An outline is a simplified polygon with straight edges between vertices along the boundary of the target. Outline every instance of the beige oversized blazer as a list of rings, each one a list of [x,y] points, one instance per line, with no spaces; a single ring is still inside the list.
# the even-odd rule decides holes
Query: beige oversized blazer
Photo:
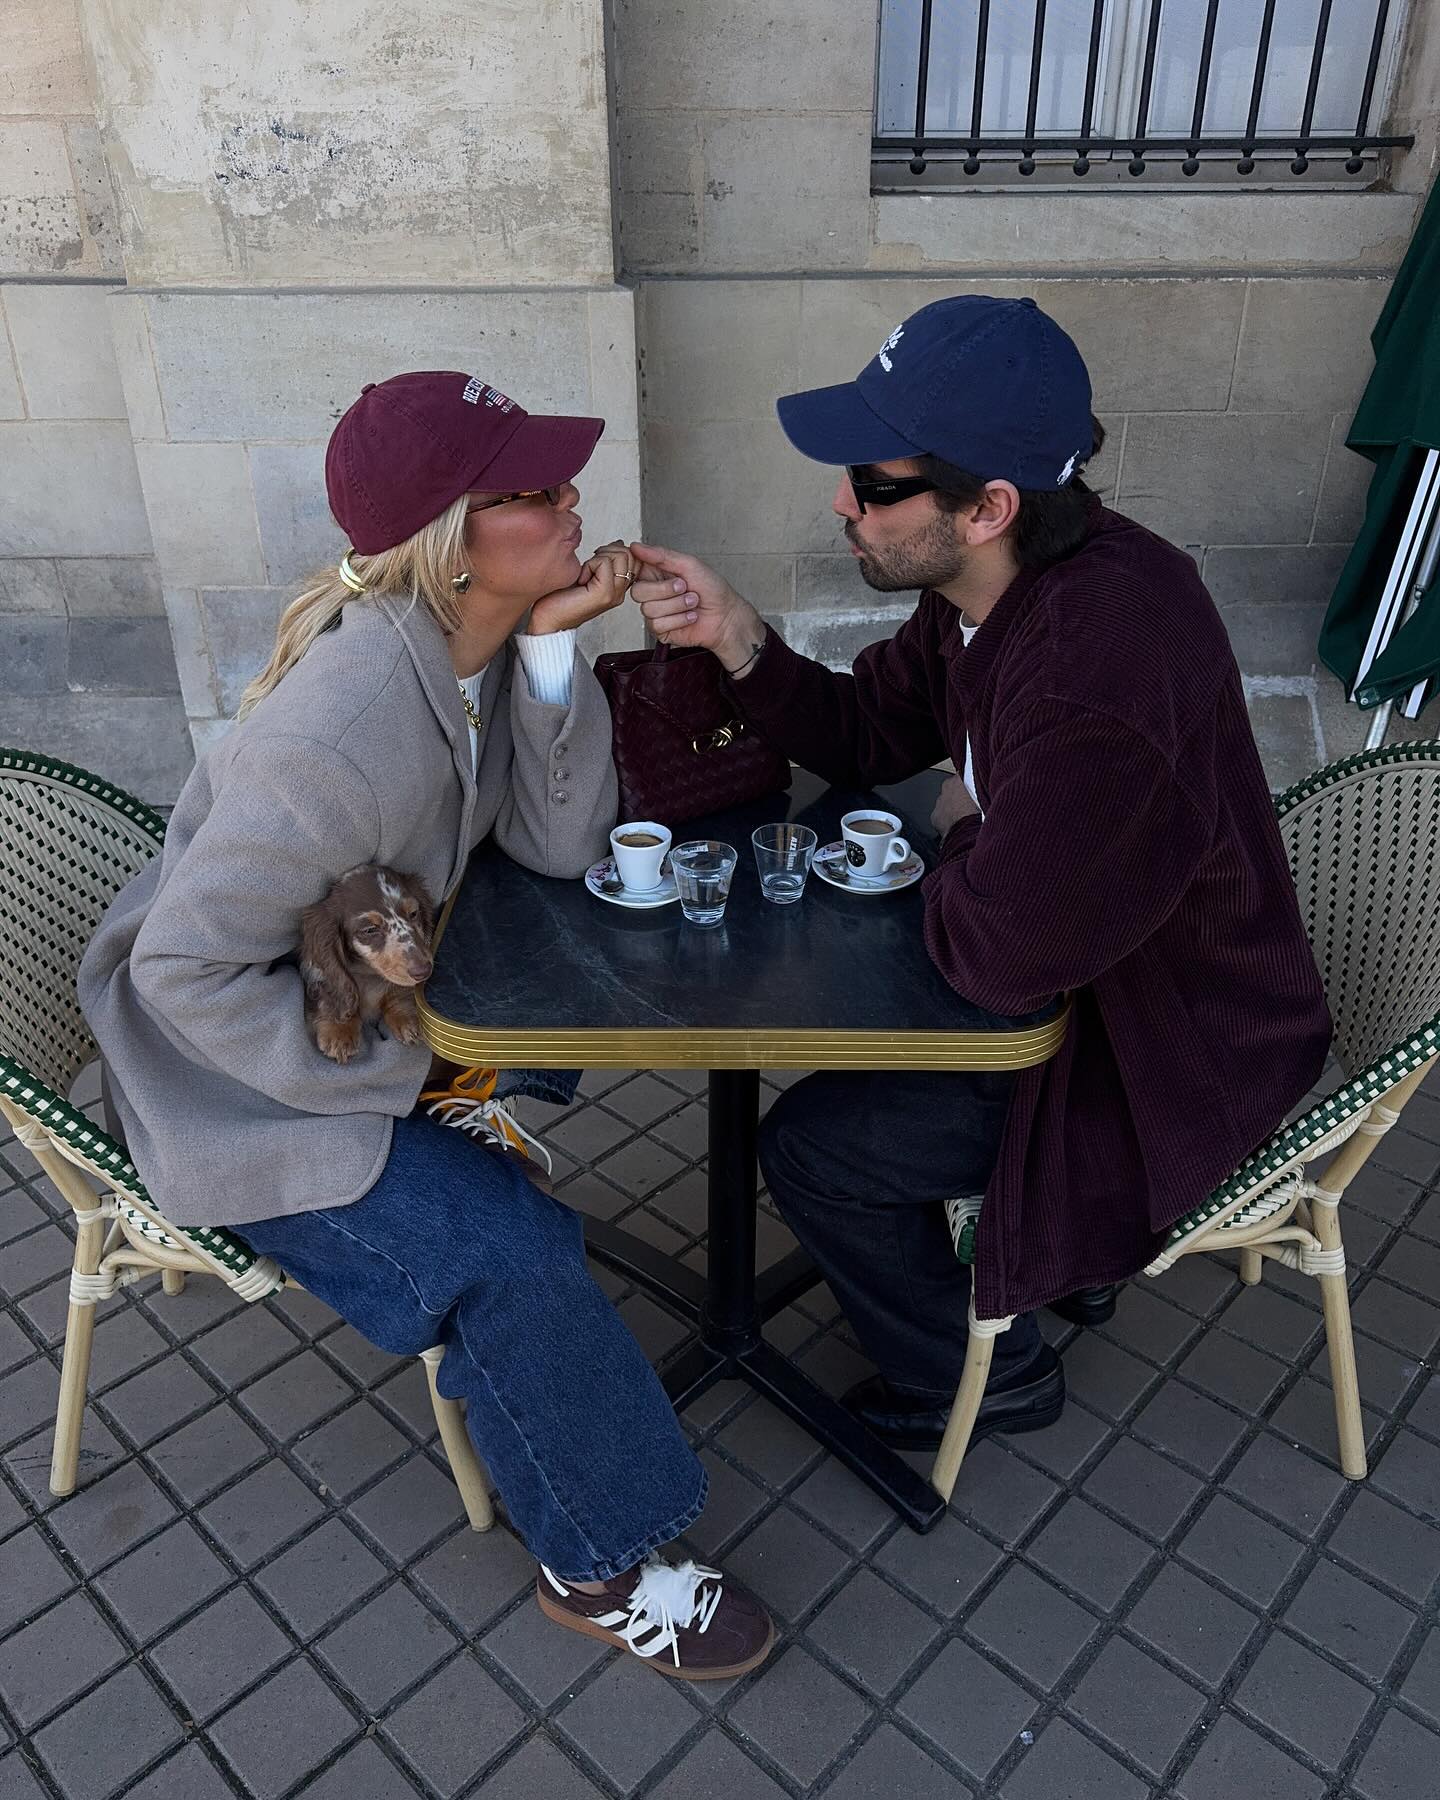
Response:
[[[161,854],[117,895],[80,967],[79,1000],[109,1067],[132,1158],[157,1203],[178,1225],[234,1224],[358,1200],[384,1169],[393,1121],[412,1110],[426,1077],[431,1054],[367,1031],[364,1051],[344,1067],[319,1054],[305,1027],[302,984],[294,960],[303,909],[322,898],[338,875],[359,863],[380,862],[418,874],[438,901],[456,888],[472,848],[489,833],[515,861],[547,875],[574,878],[605,851],[617,804],[608,705],[590,668],[577,652],[569,707],[535,702],[512,644],[493,660],[481,685],[478,777],[471,773],[470,730],[443,634],[424,608],[387,596],[350,604],[273,691],[199,763],[180,793]]]

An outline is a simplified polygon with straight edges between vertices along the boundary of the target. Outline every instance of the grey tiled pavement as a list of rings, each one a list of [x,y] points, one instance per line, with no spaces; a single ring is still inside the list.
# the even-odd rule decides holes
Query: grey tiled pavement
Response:
[[[1072,1404],[1052,1431],[977,1446],[940,1528],[921,1539],[775,1410],[732,1384],[711,1391],[685,1419],[712,1475],[711,1501],[690,1545],[755,1586],[781,1625],[776,1655],[754,1677],[708,1690],[672,1683],[544,1622],[529,1596],[534,1566],[508,1530],[470,1534],[435,1443],[421,1370],[380,1354],[306,1295],[248,1308],[202,1279],[171,1301],[149,1283],[101,1308],[79,1492],[56,1503],[46,1481],[70,1245],[53,1194],[15,1143],[0,1141],[0,1800],[208,1800],[229,1795],[320,1800],[583,1800],[587,1796],[961,1800],[1420,1800],[1440,1787],[1440,1093],[1421,1093],[1354,1187],[1345,1213],[1373,1473],[1363,1486],[1339,1477],[1318,1308],[1308,1281],[1268,1267],[1263,1289],[1242,1291],[1231,1269],[1204,1259],[1126,1289],[1113,1324],[1096,1333],[1046,1326],[1064,1352]],[[534,1106],[573,1205],[626,1224],[694,1263],[703,1256],[704,1077],[592,1074],[569,1115]],[[835,1390],[867,1367],[823,1288],[774,1321],[770,1335]],[[664,1357],[680,1335],[667,1314],[600,1273],[650,1355]],[[761,1219],[762,1257],[784,1254],[788,1234],[768,1211]]]

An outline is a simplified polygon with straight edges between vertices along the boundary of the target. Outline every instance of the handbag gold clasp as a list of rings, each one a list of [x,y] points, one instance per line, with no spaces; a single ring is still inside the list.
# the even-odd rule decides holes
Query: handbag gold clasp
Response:
[[[696,753],[727,748],[743,731],[745,722],[737,718],[710,732],[696,736],[692,741],[692,747]]]

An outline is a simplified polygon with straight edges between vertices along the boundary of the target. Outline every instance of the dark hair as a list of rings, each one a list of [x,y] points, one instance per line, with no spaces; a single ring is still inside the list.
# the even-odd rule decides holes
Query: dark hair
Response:
[[[1011,535],[1016,556],[1021,565],[1046,565],[1072,554],[1085,539],[1092,503],[1093,493],[1078,473],[1065,486],[1048,490],[1019,490],[1020,507]],[[942,511],[953,513],[975,506],[984,498],[985,482],[935,456],[927,455],[915,459],[917,473],[937,485],[936,502]],[[1092,415],[1093,455],[1099,455],[1106,433],[1099,420]]]

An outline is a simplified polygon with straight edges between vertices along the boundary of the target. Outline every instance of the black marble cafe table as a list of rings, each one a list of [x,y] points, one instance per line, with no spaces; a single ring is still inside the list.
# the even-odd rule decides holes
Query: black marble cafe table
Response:
[[[420,1015],[432,1048],[462,1064],[520,1068],[706,1068],[709,1072],[708,1255],[704,1277],[614,1225],[586,1219],[589,1249],[695,1327],[696,1337],[661,1373],[678,1410],[722,1377],[745,1379],[801,1424],[922,1531],[939,1522],[945,1504],[911,1465],[878,1441],[762,1336],[762,1324],[820,1279],[809,1258],[797,1250],[757,1279],[755,1264],[760,1069],[1019,1069],[1051,1056],[1064,1035],[1064,1014],[1019,1027],[963,1003],[936,973],[923,948],[921,886],[883,896],[837,892],[812,874],[801,902],[779,907],[762,899],[749,837],[754,827],[786,817],[815,827],[822,845],[838,838],[841,814],[876,797],[834,789],[797,770],[792,791],[681,827],[676,838],[720,837],[740,856],[724,922],[708,929],[685,922],[678,904],[653,911],[628,911],[595,899],[580,880],[560,881],[527,872],[487,844],[478,849],[447,912]],[[934,861],[928,818],[941,776],[929,773],[880,794],[926,862]]]

